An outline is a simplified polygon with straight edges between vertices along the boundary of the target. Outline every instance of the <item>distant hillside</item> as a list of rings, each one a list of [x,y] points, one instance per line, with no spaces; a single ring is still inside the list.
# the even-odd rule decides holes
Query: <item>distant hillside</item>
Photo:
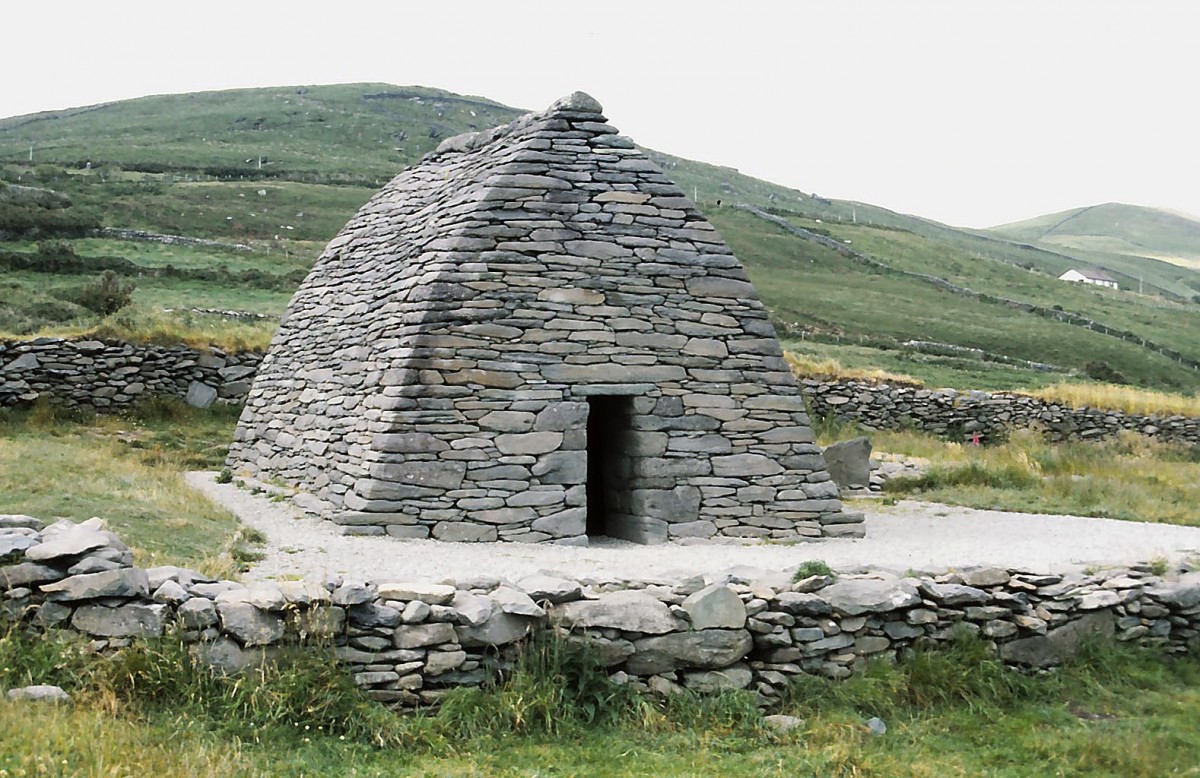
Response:
[[[487,99],[410,86],[353,84],[252,89],[160,96],[0,120],[0,182],[61,192],[35,207],[26,189],[7,189],[12,216],[0,254],[0,336],[96,327],[74,301],[99,271],[110,270],[136,279],[135,315],[121,316],[120,327],[145,328],[138,316],[151,316],[163,342],[182,332],[193,339],[231,339],[229,320],[202,311],[221,310],[276,317],[323,246],[382,184],[453,134],[505,124],[523,112]],[[1081,249],[1042,240],[1048,229],[1007,233],[962,230],[864,203],[830,199],[751,177],[736,170],[646,150],[713,221],[745,263],[782,332],[796,338],[793,348],[824,348],[840,359],[876,360],[943,385],[986,388],[1039,385],[1106,365],[1147,386],[1200,388],[1200,371],[1149,346],[1156,343],[1188,359],[1200,359],[1200,272],[1139,255]],[[1084,289],[1055,280],[1060,273],[1079,264],[1102,264],[1121,280],[1123,291]],[[754,205],[805,230],[849,246],[878,265],[860,262],[731,206]],[[249,251],[185,241],[130,243],[122,229],[248,245]],[[933,341],[987,354],[970,359],[914,353],[913,341]],[[51,219],[69,216],[72,223],[119,229],[84,239]],[[1005,359],[1057,365],[1052,374],[1011,369]],[[273,324],[257,319],[245,342],[264,343]],[[1062,313],[1061,318],[1030,315],[1033,306]],[[947,293],[948,284],[972,289],[974,296]],[[1097,323],[1095,331],[1068,323],[1082,319]]]
[[[1200,270],[1200,220],[1181,214],[1158,209],[1115,203],[1108,203],[1050,214],[1019,222],[994,227],[989,232],[1009,238],[1088,252],[1148,257]]]

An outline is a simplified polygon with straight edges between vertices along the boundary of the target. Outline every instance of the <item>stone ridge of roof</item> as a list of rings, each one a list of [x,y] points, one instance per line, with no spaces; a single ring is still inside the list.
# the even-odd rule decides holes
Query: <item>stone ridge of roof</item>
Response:
[[[422,161],[438,158],[444,155],[474,151],[495,141],[526,129],[531,125],[559,118],[584,119],[601,123],[607,123],[601,104],[588,94],[577,91],[556,101],[543,111],[527,113],[507,124],[484,130],[464,133],[450,137],[441,142],[436,149],[425,156]]]

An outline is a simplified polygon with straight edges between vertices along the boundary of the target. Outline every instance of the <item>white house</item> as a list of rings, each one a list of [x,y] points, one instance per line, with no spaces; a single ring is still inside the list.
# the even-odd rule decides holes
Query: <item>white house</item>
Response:
[[[1059,276],[1059,280],[1095,285],[1115,289],[1120,289],[1117,281],[1103,271],[1096,269],[1071,269]]]

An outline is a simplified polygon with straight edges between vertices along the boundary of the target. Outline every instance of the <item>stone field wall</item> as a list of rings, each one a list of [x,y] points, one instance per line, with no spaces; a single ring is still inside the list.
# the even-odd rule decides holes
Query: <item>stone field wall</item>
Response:
[[[1100,439],[1127,430],[1174,442],[1200,444],[1200,418],[1176,415],[1168,416],[1128,414],[1119,411],[1090,408],[1078,408],[1011,393],[961,392],[950,389],[935,390],[852,381],[823,381],[804,379],[799,382],[812,415],[854,422],[871,429],[892,429],[909,427],[943,436],[967,438],[978,432],[983,441],[1004,438],[1011,429],[1040,428],[1053,440]]]
[[[240,403],[244,399],[263,355],[256,352],[227,353],[213,347],[204,352],[183,346],[141,346],[115,341],[41,338],[27,341],[0,341],[0,408],[28,404],[44,395],[57,403],[107,410],[127,407],[143,397],[154,394],[174,396],[203,404],[210,402]],[[1184,416],[1146,416],[1092,408],[1076,408],[1010,393],[962,392],[946,389],[935,390],[852,381],[824,381],[807,378],[798,382],[812,415],[851,421],[873,429],[892,429],[909,426],[939,435],[969,437],[977,431],[983,440],[1005,436],[1011,428],[1041,427],[1055,440],[1103,438],[1127,429],[1174,442],[1200,444],[1200,418]]]
[[[228,353],[216,348],[201,351],[182,346],[141,346],[117,341],[73,340],[58,338],[38,338],[26,341],[0,341],[0,408],[31,403],[43,397],[57,404],[106,410],[126,408],[149,396],[175,396],[201,408],[215,402],[242,403],[263,355],[254,352]]]
[[[273,649],[305,635],[323,638],[363,691],[380,702],[406,707],[436,704],[449,688],[490,681],[530,632],[557,626],[571,639],[593,643],[613,679],[648,691],[750,689],[769,705],[794,676],[805,673],[843,679],[872,658],[901,658],[915,648],[946,642],[965,630],[991,642],[1004,662],[1028,668],[1058,664],[1088,635],[1181,653],[1200,650],[1200,571],[1161,577],[1144,567],[1068,576],[984,567],[902,578],[882,572],[838,577],[812,576],[793,583],[788,572],[731,571],[683,580],[573,580],[541,574],[510,583],[482,574],[470,580],[431,582],[312,580],[246,584],[211,580],[193,571],[174,567],[136,568],[125,545],[96,519],[77,524],[64,521],[50,526],[28,516],[0,516],[0,617],[39,629],[68,628],[92,637],[95,651],[117,649],[137,638],[179,634],[202,663],[234,673],[269,658]]]

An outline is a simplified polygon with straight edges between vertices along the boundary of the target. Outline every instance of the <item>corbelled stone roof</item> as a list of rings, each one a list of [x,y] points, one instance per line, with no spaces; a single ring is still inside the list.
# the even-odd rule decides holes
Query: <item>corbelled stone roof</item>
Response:
[[[623,518],[615,534],[644,541],[689,536],[791,537],[860,533],[859,516],[842,512],[765,310],[739,262],[694,205],[642,152],[608,125],[596,100],[579,92],[496,129],[451,138],[376,194],[327,247],[291,303],[251,392],[230,456],[231,465],[308,488],[338,510],[336,519],[357,531],[464,540],[582,540],[587,509],[588,434],[590,396],[624,398],[614,424],[623,427],[621,477],[628,488],[612,498]]]

